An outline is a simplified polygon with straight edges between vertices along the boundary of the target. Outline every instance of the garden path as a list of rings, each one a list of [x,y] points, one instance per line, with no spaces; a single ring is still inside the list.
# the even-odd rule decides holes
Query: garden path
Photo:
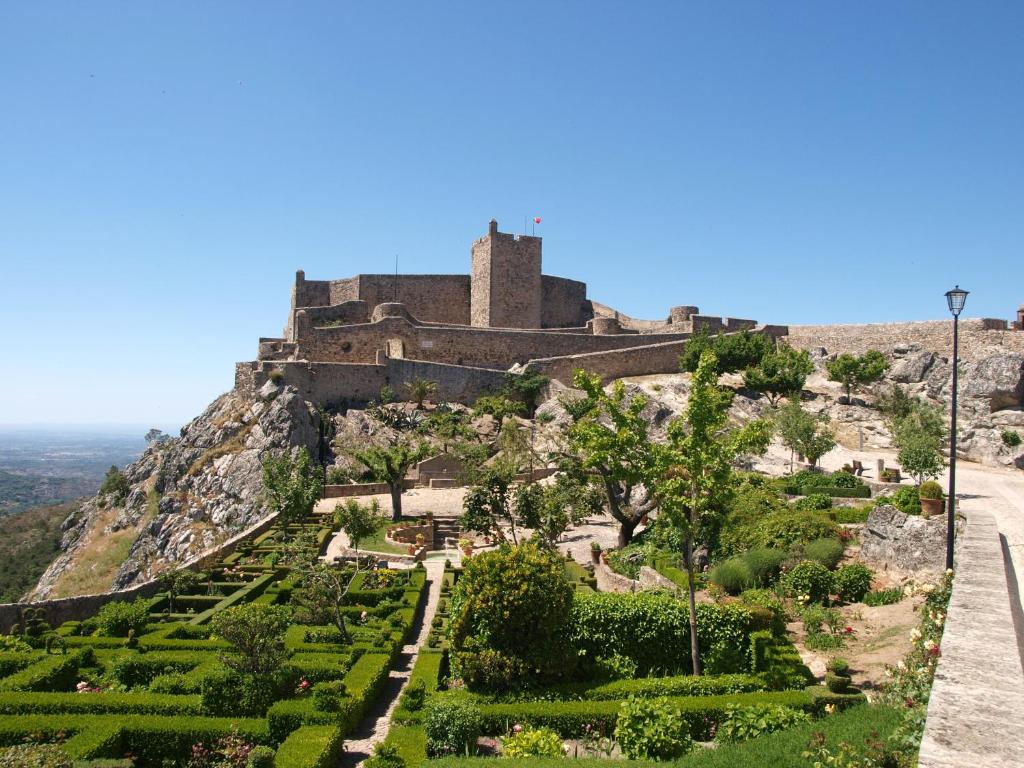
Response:
[[[339,763],[339,768],[353,768],[359,765],[372,754],[374,745],[385,740],[389,729],[391,715],[408,680],[420,649],[425,643],[438,606],[444,571],[444,558],[442,552],[440,557],[429,558],[425,561],[428,589],[427,599],[414,625],[414,641],[401,649],[396,666],[392,669],[381,693],[374,701],[353,735],[345,744],[345,751]]]

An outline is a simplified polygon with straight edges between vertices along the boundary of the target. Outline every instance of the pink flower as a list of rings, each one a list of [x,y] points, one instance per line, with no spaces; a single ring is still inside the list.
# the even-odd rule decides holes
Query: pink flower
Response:
[[[517,723],[513,727],[513,729],[512,729],[514,733],[519,733],[523,730],[523,726],[522,725]]]
[[[850,626],[846,626],[844,631],[848,634],[852,634],[854,633],[854,629]]]

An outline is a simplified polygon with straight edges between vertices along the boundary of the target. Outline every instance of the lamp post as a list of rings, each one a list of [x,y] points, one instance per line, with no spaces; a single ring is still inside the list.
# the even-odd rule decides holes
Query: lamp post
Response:
[[[947,527],[946,570],[953,569],[955,512],[955,484],[956,462],[957,422],[958,368],[958,318],[964,306],[968,292],[957,286],[945,294],[949,310],[953,316],[953,359],[951,419],[949,476],[947,507]]]

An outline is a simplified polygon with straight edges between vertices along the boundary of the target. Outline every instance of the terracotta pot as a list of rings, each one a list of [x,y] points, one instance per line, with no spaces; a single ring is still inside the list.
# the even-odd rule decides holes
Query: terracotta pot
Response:
[[[925,499],[923,498],[920,500],[923,518],[928,519],[934,515],[940,515],[942,514],[945,503],[944,499]]]

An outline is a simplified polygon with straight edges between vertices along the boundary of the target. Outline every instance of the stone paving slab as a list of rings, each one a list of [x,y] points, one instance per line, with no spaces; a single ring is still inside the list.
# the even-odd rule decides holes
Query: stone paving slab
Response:
[[[1024,675],[1013,619],[1007,581],[1007,568],[995,518],[988,512],[973,510],[968,514],[957,554],[957,570],[941,646],[942,654],[936,671],[919,758],[919,768],[988,767],[1024,766]]]

